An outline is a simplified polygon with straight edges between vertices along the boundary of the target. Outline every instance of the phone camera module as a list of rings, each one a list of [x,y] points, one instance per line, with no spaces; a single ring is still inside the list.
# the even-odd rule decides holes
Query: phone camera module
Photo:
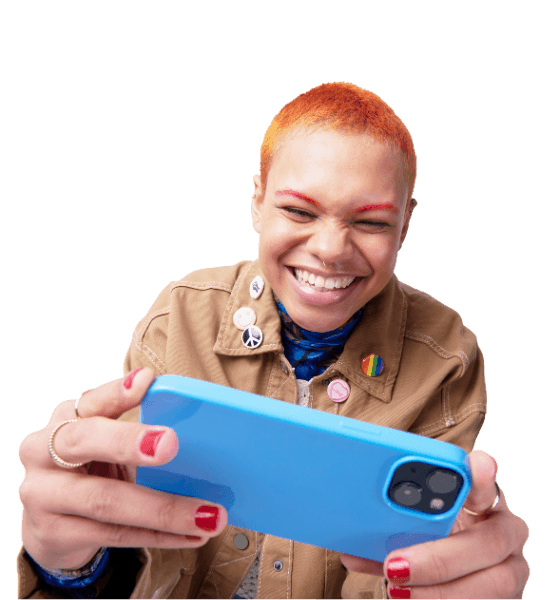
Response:
[[[437,470],[428,476],[427,481],[428,488],[438,494],[445,494],[453,492],[456,488],[458,484],[457,476],[449,471]]]
[[[399,465],[394,472],[387,494],[390,501],[401,507],[428,514],[440,514],[452,508],[464,483],[463,478],[458,472],[444,467],[424,462],[414,460]]]
[[[422,500],[422,488],[419,486],[411,482],[404,482],[395,487],[392,493],[392,499],[398,504],[409,507],[417,505]]]

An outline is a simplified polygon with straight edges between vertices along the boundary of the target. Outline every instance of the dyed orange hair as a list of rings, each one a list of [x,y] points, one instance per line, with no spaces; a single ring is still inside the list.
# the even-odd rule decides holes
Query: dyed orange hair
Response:
[[[413,191],[416,175],[416,157],[412,140],[409,132],[403,123],[389,106],[375,94],[350,83],[331,83],[321,85],[300,95],[289,103],[276,115],[266,133],[261,148],[261,161],[260,170],[262,189],[265,193],[268,174],[272,160],[283,138],[298,126],[310,127],[314,126],[327,127],[351,133],[367,133],[376,140],[390,142],[402,152],[405,176],[408,185],[410,202]]]

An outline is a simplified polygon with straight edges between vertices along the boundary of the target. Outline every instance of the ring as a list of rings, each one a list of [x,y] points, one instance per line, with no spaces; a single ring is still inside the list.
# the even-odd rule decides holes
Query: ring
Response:
[[[500,498],[500,489],[498,485],[495,480],[496,491],[496,495],[495,499],[492,504],[489,508],[485,510],[480,512],[476,512],[469,509],[464,506],[461,508],[466,512],[474,516],[481,516],[495,509],[499,502]]]
[[[54,440],[55,436],[61,427],[69,423],[77,422],[79,419],[73,419],[62,422],[58,425],[52,432],[49,439],[48,446],[49,452],[51,457],[57,465],[66,468],[76,468],[82,466],[87,463],[84,462],[80,463],[71,463],[63,460],[56,452],[54,448]]]

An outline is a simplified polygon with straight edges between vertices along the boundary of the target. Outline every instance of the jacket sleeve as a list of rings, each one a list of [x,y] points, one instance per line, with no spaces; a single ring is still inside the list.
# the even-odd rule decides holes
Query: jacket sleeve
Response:
[[[441,371],[438,377],[441,381],[435,388],[410,430],[414,433],[430,437],[459,446],[467,452],[471,452],[485,418],[487,403],[483,356],[476,343],[468,351],[460,354],[460,361],[455,357],[448,359],[449,364],[447,368]]]
[[[126,373],[140,367],[149,367],[158,375],[166,374],[166,349],[168,333],[168,327],[171,305],[171,286],[167,286],[161,293],[147,314],[138,324],[133,334],[130,346],[126,355],[124,366],[124,372]]]
[[[60,595],[54,595],[53,591],[48,589],[39,579],[37,575],[34,571],[28,558],[25,549],[22,548],[17,558],[18,584],[18,598],[56,598]]]

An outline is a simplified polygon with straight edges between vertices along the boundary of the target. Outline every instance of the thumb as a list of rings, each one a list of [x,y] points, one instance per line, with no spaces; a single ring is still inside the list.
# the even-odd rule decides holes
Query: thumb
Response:
[[[482,512],[488,510],[492,505],[495,499],[497,491],[496,484],[497,463],[494,458],[482,451],[473,451],[469,456],[472,475],[472,486],[469,494],[466,499],[464,506],[468,509],[477,512]]]

